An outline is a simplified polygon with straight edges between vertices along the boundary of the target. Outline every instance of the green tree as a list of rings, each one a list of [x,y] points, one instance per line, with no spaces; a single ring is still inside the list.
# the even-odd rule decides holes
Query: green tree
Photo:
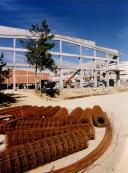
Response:
[[[8,69],[6,69],[6,62],[4,61],[4,57],[3,52],[0,56],[0,92],[2,88],[2,84],[5,80],[5,79],[9,77],[9,74],[10,70]]]
[[[48,24],[46,20],[44,20],[40,23],[42,24],[32,25],[30,32],[31,32],[33,37],[29,37],[29,38],[25,40],[21,40],[23,47],[27,49],[27,53],[26,51],[25,55],[27,58],[27,63],[28,63],[34,67],[35,71],[35,75],[36,79],[35,84],[35,89],[37,89],[38,77],[38,69],[41,71],[47,68],[48,69],[52,71],[56,70],[56,66],[54,61],[52,58],[52,56],[49,51],[51,49],[54,47],[54,43],[51,40],[53,39],[54,35],[49,32],[51,32],[49,28]]]

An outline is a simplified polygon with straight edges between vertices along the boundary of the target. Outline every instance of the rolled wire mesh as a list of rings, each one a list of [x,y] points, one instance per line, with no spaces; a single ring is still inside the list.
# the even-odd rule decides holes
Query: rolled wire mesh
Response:
[[[48,110],[50,110],[54,107],[50,106],[46,107],[42,106],[41,107],[34,106],[30,107],[27,109],[21,109],[20,115],[21,114],[23,118],[24,116],[24,119],[38,118],[42,118],[43,117],[43,113],[48,112],[50,111]]]
[[[80,130],[76,130],[78,131],[74,131],[67,133],[63,134],[47,138],[48,139],[42,139],[32,143],[28,143],[24,145],[21,145],[17,147],[12,147],[11,149],[7,149],[4,151],[0,153],[0,172],[3,173],[19,173],[32,169],[36,167],[52,161],[68,155],[88,147],[88,141],[86,133],[86,131]]]
[[[40,107],[36,110],[33,110],[29,112],[26,112],[23,117],[23,119],[37,120],[37,121],[41,119],[39,118],[50,118],[55,116],[53,115],[56,115],[62,108],[59,106],[57,106],[53,107],[50,106],[46,107]]]
[[[15,107],[7,108],[3,110],[1,110],[0,120],[0,124],[5,123],[13,122],[11,121],[16,118],[16,119],[23,116],[27,114],[31,116],[31,118],[33,114],[35,117],[41,117],[38,115],[40,115],[43,109],[43,107],[32,106],[26,105],[24,106],[19,106]]]
[[[25,144],[29,142],[37,141],[38,140],[47,138],[53,136],[66,133],[73,131],[78,131],[76,130],[83,129],[85,132],[86,130],[86,128],[84,127],[79,127],[75,128],[71,127],[66,128],[62,127],[58,129],[58,128],[41,129],[35,129],[31,130],[33,129],[25,130],[20,130],[12,132],[6,134],[6,140],[5,138],[6,145],[7,147],[11,147]]]
[[[22,109],[21,112],[22,117],[27,117],[28,116],[33,117],[37,116],[35,117],[41,117],[41,113],[42,113],[44,109],[43,105],[42,107],[32,106],[34,107],[31,107],[27,109]]]
[[[29,111],[23,112],[23,115],[24,119],[30,119],[34,117],[36,118],[40,117],[39,118],[41,117],[46,118],[50,118],[54,116],[61,108],[60,106],[54,106],[56,107],[49,106],[47,107],[38,107],[33,109]]]
[[[50,113],[52,112],[50,111],[52,111],[54,107],[53,106],[49,106],[45,107],[43,106],[39,107],[36,106],[32,107],[28,110],[22,110],[22,115],[24,118],[28,118],[28,119],[32,117],[32,118],[35,117],[42,117]]]
[[[104,113],[102,109],[99,105],[95,105],[92,110],[93,116],[93,124],[97,127],[106,127],[107,126],[109,121],[107,116],[105,112]]]
[[[21,111],[23,110],[27,110],[33,106],[27,105],[23,105],[25,106],[20,106],[8,108],[2,109],[0,113],[2,115],[7,115],[5,114],[12,115],[21,115]]]
[[[43,116],[47,118],[53,117],[61,108],[60,106],[56,106],[54,107],[48,112],[43,113]]]
[[[88,121],[86,121],[83,119],[78,119],[71,117],[73,118],[63,118],[65,119],[59,118],[55,118],[49,119],[51,118],[47,118],[41,119],[43,118],[36,118],[36,117],[33,119],[23,119],[25,118],[16,119],[15,121],[11,121],[0,125],[0,132],[1,134],[5,134],[11,131],[21,130],[34,129],[47,128],[51,128],[58,129],[63,127],[64,128],[69,128],[74,127],[72,128],[85,127],[87,130],[88,138],[90,139],[94,139],[94,128],[92,124]]]
[[[27,119],[30,119],[36,117],[41,118],[45,116],[45,115],[54,114],[54,111],[56,113],[60,107],[58,106],[54,107],[50,106],[45,107],[43,106],[40,107],[34,106],[32,107],[28,110],[25,109],[25,111],[23,108],[22,112],[22,116]]]
[[[49,106],[47,107],[46,107],[42,113],[42,114],[44,117],[51,113],[52,109],[53,111],[53,106]]]
[[[46,107],[29,106],[25,106],[21,107],[16,107],[16,110],[15,108],[11,108],[8,110],[8,108],[6,112],[5,110],[3,111],[5,114],[9,111],[10,112],[14,114],[12,115],[16,115],[16,120],[15,118],[14,123],[12,120],[6,121],[0,121],[0,124],[2,124],[0,127],[0,133],[2,133],[2,135],[5,131],[6,132],[10,130],[14,130],[16,127],[17,120],[18,120],[20,116],[20,119],[22,115],[23,118],[21,119],[28,119],[29,122],[29,120],[34,122],[34,117],[36,121],[37,120],[38,123],[41,119],[39,118],[43,118],[43,115],[41,114],[46,113],[44,114],[49,113],[51,113],[51,108],[53,111],[52,116],[53,115],[57,112],[60,107],[58,106],[59,107],[54,107],[54,110],[53,109],[53,107],[50,106]],[[27,125],[27,120],[26,121],[24,120]]]
[[[60,118],[64,119],[64,118],[68,117],[68,112],[67,108],[64,107],[60,109],[53,117],[54,118]]]
[[[80,119],[81,123],[86,124],[87,135],[88,135],[89,140],[94,139],[95,139],[95,132],[93,122],[93,118],[92,109],[90,108],[86,108],[81,115]]]
[[[19,106],[10,108],[7,108],[1,111],[0,120],[0,124],[10,122],[11,120],[11,123],[13,119],[17,119],[21,117],[22,117],[24,112],[29,112],[29,115],[31,113],[30,110],[34,110],[35,108],[35,107],[27,105],[23,106]]]
[[[81,115],[80,119],[85,119],[87,121],[92,123],[93,125],[93,120],[92,109],[90,108],[86,108]]]
[[[10,111],[16,110],[21,108],[22,107],[22,108],[30,106],[28,105],[23,105],[25,106],[19,106],[13,107],[5,108],[1,110],[1,114],[4,114],[9,112]]]
[[[2,114],[11,114],[17,116],[22,115],[24,117],[25,115],[25,117],[27,116],[30,117],[28,116],[32,117],[36,117],[34,116],[38,117],[42,116],[42,113],[49,112],[50,109],[54,107],[50,106],[46,107],[42,106],[40,107],[34,106],[22,106],[18,107],[10,108],[8,109],[7,107],[7,110],[2,111]]]
[[[81,118],[80,117],[83,112],[83,109],[79,107],[78,107],[73,110],[72,111],[69,115],[69,117]]]
[[[59,107],[58,108],[49,106],[50,107],[40,107],[32,106],[31,108],[26,107],[15,110],[15,115],[18,115],[16,119],[10,121],[5,123],[0,124],[0,132],[7,135],[6,139],[7,145],[6,149],[0,153],[0,173],[20,173],[37,167],[44,164],[68,155],[85,148],[88,146],[88,139],[94,139],[95,133],[93,124],[98,127],[107,127],[108,119],[106,115],[100,107],[100,106],[95,105],[92,110],[88,108],[84,110],[80,108],[75,109],[75,111],[72,111],[72,117],[71,115],[67,117],[67,110]],[[22,117],[18,118],[18,116],[22,114]],[[58,111],[52,112],[52,110],[58,110]],[[22,109],[22,113],[20,112]]]
[[[25,129],[32,128],[36,128],[55,127],[66,126],[70,125],[74,126],[74,127],[79,125],[82,124],[84,125],[84,122],[81,123],[81,122],[74,118],[70,118],[72,119],[68,118],[62,119],[58,118],[52,119],[54,118],[50,119],[44,118],[45,119],[37,120],[27,120],[29,119],[25,120],[27,119],[23,120],[25,119],[20,119],[20,121],[17,121],[15,128],[16,129]]]
[[[19,117],[12,120],[7,121],[9,122],[4,122],[0,124],[0,134],[6,134],[7,132],[15,130],[17,122],[23,118],[21,117]]]

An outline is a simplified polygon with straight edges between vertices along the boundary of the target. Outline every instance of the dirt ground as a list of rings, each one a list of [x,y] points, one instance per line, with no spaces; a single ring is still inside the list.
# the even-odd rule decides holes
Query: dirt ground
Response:
[[[126,91],[124,92],[122,88],[122,92],[118,92],[116,91],[111,94],[94,96],[92,94],[88,97],[79,98],[71,99],[61,99],[59,98],[51,99],[48,97],[40,97],[31,92],[16,91],[14,93],[20,96],[18,102],[14,105],[36,105],[40,106],[42,105],[46,106],[51,105],[60,105],[60,106],[68,108],[69,111],[73,109],[78,106],[82,107],[83,108],[92,107],[95,105],[99,105],[104,109],[102,110],[106,111],[111,120],[113,127],[113,132],[114,130],[112,143],[108,150],[103,154],[101,158],[96,161],[86,172],[92,173],[96,172],[97,173],[127,173],[128,171],[128,166],[127,162],[128,154],[128,126],[127,128],[128,120],[128,92]],[[81,158],[94,149],[98,144],[102,138],[104,133],[104,129],[96,129],[96,140],[94,141],[90,141],[89,144],[89,149],[80,151],[80,152],[74,154],[66,157],[45,165],[29,172],[36,173],[42,173],[49,169],[50,170],[54,167],[58,168],[59,167],[66,165]]]

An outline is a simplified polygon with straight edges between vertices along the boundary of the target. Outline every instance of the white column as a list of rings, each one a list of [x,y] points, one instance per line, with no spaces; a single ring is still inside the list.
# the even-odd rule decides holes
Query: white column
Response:
[[[60,60],[59,58],[60,64],[60,88],[62,91],[63,87],[63,76],[62,63],[63,63],[62,60],[63,62],[62,57],[62,40],[60,40],[60,51],[61,55],[59,56]]]
[[[15,74],[16,77],[17,89],[19,89],[19,73],[18,70],[16,76]]]
[[[106,56],[107,60],[106,61],[106,86],[109,87],[109,56],[107,52]]]
[[[96,64],[96,58],[95,60],[96,54],[96,50],[94,48],[94,56],[93,63],[93,67],[94,81],[94,87],[97,87],[97,77]]]
[[[14,47],[13,56],[13,90],[16,90],[16,71],[15,67],[16,61],[16,49],[15,51],[16,45],[16,38],[14,38],[13,41],[13,49]]]
[[[28,79],[29,81],[28,76],[28,70],[27,73],[27,91],[28,89]]]
[[[119,69],[119,57],[118,55],[117,60],[116,69]]]
[[[120,72],[117,72],[117,86],[120,87]]]
[[[83,88],[83,73],[82,60],[82,46],[80,44],[80,56],[79,60],[80,72],[80,87]]]
[[[117,86],[120,86],[120,72],[118,72],[117,75]],[[116,68],[119,70],[119,57],[118,55]]]

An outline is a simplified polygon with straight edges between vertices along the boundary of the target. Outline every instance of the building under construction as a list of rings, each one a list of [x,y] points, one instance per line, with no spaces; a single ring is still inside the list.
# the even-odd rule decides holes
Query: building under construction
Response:
[[[50,52],[57,65],[58,69],[57,74],[53,74],[48,71],[39,74],[41,80],[54,80],[58,81],[58,85],[60,89],[62,89],[69,84],[71,80],[78,85],[73,85],[79,87],[84,87],[86,82],[91,81],[93,87],[97,87],[99,81],[104,80],[107,87],[110,85],[110,80],[114,80],[114,86],[120,85],[120,81],[119,58],[119,51],[114,49],[97,46],[95,42],[93,41],[75,38],[67,36],[59,35],[55,34],[55,36],[52,41],[55,42],[55,46]],[[27,39],[29,38],[38,39],[38,32],[36,36],[33,36],[29,30],[22,29],[2,26],[0,26],[0,51],[4,53],[4,55],[7,60],[7,66],[12,69],[12,73],[9,79],[6,80],[6,84],[13,87],[13,89],[20,88],[23,84],[25,88],[29,88],[29,85],[34,85],[35,82],[34,71],[25,61],[24,54],[27,50],[22,47],[20,43],[20,39]],[[114,79],[111,79],[111,74],[115,74]]]

